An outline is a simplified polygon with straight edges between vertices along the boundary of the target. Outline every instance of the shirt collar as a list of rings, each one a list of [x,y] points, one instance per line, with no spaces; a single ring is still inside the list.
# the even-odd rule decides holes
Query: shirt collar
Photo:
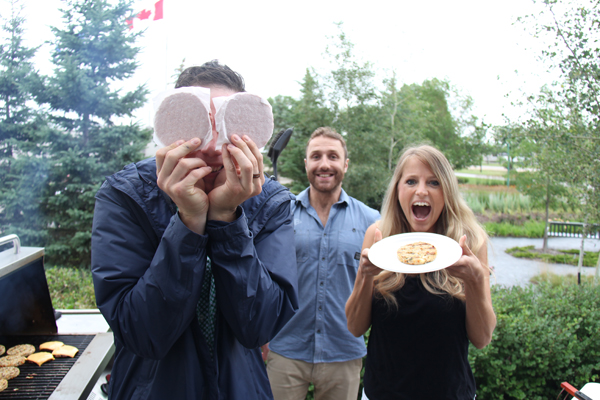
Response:
[[[300,202],[304,208],[308,208],[312,205],[310,205],[309,194],[310,187],[308,187],[299,194],[296,197],[296,203]],[[342,187],[339,200],[334,204],[343,204],[348,205],[350,197],[349,197]]]

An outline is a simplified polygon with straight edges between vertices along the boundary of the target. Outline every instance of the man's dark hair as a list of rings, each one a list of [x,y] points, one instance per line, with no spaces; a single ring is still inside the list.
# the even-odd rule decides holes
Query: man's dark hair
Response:
[[[311,140],[317,137],[325,137],[333,139],[340,141],[344,151],[345,158],[348,159],[348,152],[345,140],[342,135],[330,127],[318,127],[312,134],[306,145],[305,151],[305,155]]]
[[[245,92],[245,84],[242,76],[225,65],[220,64],[217,60],[212,60],[200,66],[195,66],[187,68],[180,74],[175,85],[175,88],[195,86],[207,87],[212,86],[218,86],[227,88],[237,92]]]

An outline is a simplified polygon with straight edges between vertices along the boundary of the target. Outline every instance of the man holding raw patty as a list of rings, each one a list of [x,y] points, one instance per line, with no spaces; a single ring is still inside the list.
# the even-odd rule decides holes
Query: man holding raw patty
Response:
[[[363,337],[356,338],[348,331],[344,307],[352,291],[358,268],[362,243],[366,229],[379,218],[379,213],[346,194],[341,185],[349,163],[344,137],[330,128],[323,127],[315,131],[307,144],[305,166],[310,186],[297,196],[293,204],[295,239],[300,297],[300,310],[269,344],[271,350],[267,357],[267,368],[275,400],[304,400],[310,383],[314,383],[316,400],[356,400],[358,393],[363,356],[367,354]]]
[[[200,86],[210,89],[213,139],[208,146],[202,146],[198,138],[185,142],[179,141],[157,151],[156,157],[126,166],[123,170],[108,178],[97,193],[92,236],[92,267],[97,304],[114,333],[116,350],[109,388],[110,399],[268,399],[272,396],[259,347],[270,340],[294,314],[298,307],[296,261],[287,251],[294,241],[290,204],[293,196],[273,179],[265,179],[261,153],[251,138],[234,135],[231,143],[215,148],[218,133],[215,128],[213,98],[244,91],[243,79],[229,68],[214,61],[182,72],[175,87]]]

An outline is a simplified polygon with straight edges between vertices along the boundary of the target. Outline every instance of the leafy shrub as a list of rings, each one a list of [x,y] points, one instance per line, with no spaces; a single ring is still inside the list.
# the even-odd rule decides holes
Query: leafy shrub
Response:
[[[600,287],[591,285],[556,285],[542,284],[538,286],[504,288],[493,286],[492,296],[498,321],[492,343],[480,351],[471,346],[469,357],[478,386],[478,397],[488,400],[501,399],[554,399],[560,391],[560,382],[567,381],[579,388],[586,383],[599,380],[600,366],[600,315]]]

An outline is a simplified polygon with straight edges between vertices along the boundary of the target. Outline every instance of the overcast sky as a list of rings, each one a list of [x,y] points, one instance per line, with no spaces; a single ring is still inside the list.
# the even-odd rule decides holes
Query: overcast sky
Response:
[[[331,0],[306,0],[302,2],[229,0],[212,2],[196,0],[164,0],[164,19],[148,23],[145,36],[138,44],[144,49],[138,60],[142,64],[131,84],[145,83],[151,91],[148,106],[137,115],[142,123],[150,125],[152,110],[149,102],[159,92],[171,87],[174,71],[185,60],[186,67],[217,58],[242,74],[246,80],[247,90],[267,97],[279,95],[299,96],[300,83],[307,68],[313,67],[321,73],[329,68],[324,57],[326,46],[333,43],[329,38],[337,34],[336,22],[343,22],[343,28],[349,40],[355,44],[354,53],[363,60],[370,61],[382,77],[394,69],[401,84],[421,83],[426,79],[446,79],[463,93],[472,97],[475,103],[474,114],[488,123],[503,124],[503,113],[513,117],[519,112],[510,106],[509,93],[514,100],[522,90],[535,93],[541,84],[550,82],[544,67],[537,60],[540,47],[524,30],[522,24],[513,24],[517,17],[531,12],[533,6],[530,0],[484,1],[478,0],[374,0],[359,2]],[[25,0],[26,36],[28,46],[40,45],[52,37],[48,26],[59,26],[61,22],[61,0]],[[42,72],[51,73],[49,46],[42,46],[35,61]],[[138,0],[134,7],[136,11],[152,7],[154,0]],[[6,0],[2,0],[2,17],[9,15]]]

